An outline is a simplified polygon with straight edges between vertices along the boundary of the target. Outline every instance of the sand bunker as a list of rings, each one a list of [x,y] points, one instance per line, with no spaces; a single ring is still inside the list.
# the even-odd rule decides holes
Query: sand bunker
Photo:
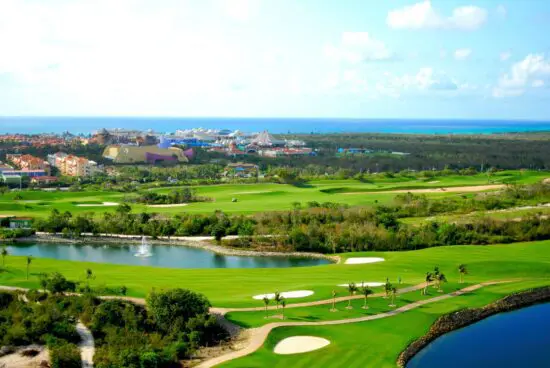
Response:
[[[82,207],[93,207],[110,206],[118,206],[119,204],[120,203],[112,202],[102,202],[104,203],[96,204],[78,204],[75,206]]]
[[[161,204],[151,205],[147,205],[147,207],[156,208],[164,208],[179,207],[183,207],[188,205],[188,203],[181,203],[179,204]]]
[[[429,184],[435,184],[441,182],[437,180],[435,181],[431,181],[427,183]]]
[[[302,353],[308,352],[320,349],[329,345],[330,341],[326,339],[318,337],[312,336],[294,336],[282,340],[276,345],[274,349],[274,353],[282,355],[286,355]]]
[[[384,258],[374,257],[354,257],[346,259],[345,264],[366,264],[371,263],[382,262],[386,260]]]
[[[296,298],[301,298],[313,295],[314,293],[313,291],[309,290],[297,290],[299,291],[280,292],[281,296],[287,299]],[[265,297],[272,299],[276,296],[274,295],[276,294],[273,293],[269,294],[263,294],[254,296],[253,299],[257,300],[261,300]]]
[[[360,281],[362,282],[355,282],[355,285],[359,287],[365,287],[363,286],[374,287],[379,287],[385,285],[385,283],[381,282],[366,282]],[[349,283],[344,283],[346,284],[339,284],[336,286],[344,287],[348,287]]]

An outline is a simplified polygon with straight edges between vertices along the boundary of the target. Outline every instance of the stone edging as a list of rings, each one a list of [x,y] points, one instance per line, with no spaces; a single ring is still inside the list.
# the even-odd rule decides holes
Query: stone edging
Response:
[[[467,326],[493,315],[500,313],[514,310],[550,300],[550,286],[546,286],[509,295],[499,300],[489,304],[481,308],[465,309],[439,317],[430,328],[427,334],[412,342],[399,356],[397,360],[397,366],[404,368],[409,361],[418,353],[430,343],[439,337],[450,332]]]

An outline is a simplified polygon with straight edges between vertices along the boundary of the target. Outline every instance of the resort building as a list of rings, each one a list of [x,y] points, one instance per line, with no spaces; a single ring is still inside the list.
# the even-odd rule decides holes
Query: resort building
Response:
[[[155,164],[161,162],[188,162],[188,159],[183,150],[175,147],[165,148],[160,148],[156,145],[146,146],[120,145],[111,145],[106,147],[103,153],[103,157],[111,160],[115,163],[123,164],[142,163],[146,163]]]
[[[48,155],[48,162],[53,166],[59,169],[59,170],[63,175],[77,177],[83,177],[90,176],[98,172],[101,172],[102,170],[95,161],[88,160],[87,158],[71,155],[61,152],[55,153],[57,154]]]
[[[9,227],[12,229],[19,229],[17,228],[23,229],[27,229],[31,228],[32,222],[32,218],[20,217],[9,218]]]
[[[41,176],[39,177],[35,177],[31,178],[31,183],[37,185],[43,185],[50,184],[54,183],[58,181],[58,178],[55,176]]]
[[[259,167],[257,165],[245,163],[231,163],[226,166],[224,173],[224,176],[231,177],[247,178],[254,177],[258,176],[259,171]]]
[[[6,154],[6,159],[10,161],[22,170],[42,170],[49,171],[50,167],[49,163],[40,158],[31,155],[25,154]]]

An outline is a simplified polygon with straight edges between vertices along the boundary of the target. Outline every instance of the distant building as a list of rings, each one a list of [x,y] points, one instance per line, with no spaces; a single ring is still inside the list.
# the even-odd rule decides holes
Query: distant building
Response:
[[[195,137],[189,137],[167,136],[160,136],[160,142],[158,145],[159,148],[167,149],[175,145],[180,145],[188,147],[206,147],[211,146],[209,142],[202,141]]]
[[[20,217],[9,218],[9,227],[12,229],[19,229],[17,228],[26,229],[31,228],[32,222],[32,218]]]
[[[7,170],[2,172],[2,175],[4,179],[10,178],[29,177],[36,177],[47,176],[47,172],[44,170],[13,170],[9,171]]]
[[[374,151],[369,149],[363,148],[339,148],[337,152],[341,155],[356,155],[369,154],[374,152]]]
[[[49,184],[54,183],[58,181],[58,178],[54,176],[42,176],[40,177],[35,177],[31,178],[31,183],[34,184],[38,185]]]
[[[49,172],[50,168],[49,163],[40,158],[31,155],[25,154],[6,154],[6,159],[10,161],[22,170],[44,170]]]
[[[245,163],[231,163],[226,166],[224,173],[225,176],[234,177],[239,177],[244,178],[255,177],[258,175],[259,169],[257,165]]]
[[[168,148],[166,149],[155,146],[142,146],[120,145],[111,145],[106,147],[103,153],[103,157],[111,160],[115,163],[123,164],[140,163],[146,163],[155,164],[161,162],[188,162],[188,159],[184,153],[184,151],[175,147]]]
[[[286,142],[283,140],[278,139],[274,138],[267,130],[258,134],[257,136],[252,139],[251,144],[252,145],[260,147],[275,147],[279,146],[280,147],[285,146]]]
[[[53,166],[59,169],[59,170],[63,175],[77,177],[83,177],[90,176],[103,170],[95,161],[88,160],[87,158],[70,155],[63,152],[59,152],[55,154],[48,155],[48,162]]]

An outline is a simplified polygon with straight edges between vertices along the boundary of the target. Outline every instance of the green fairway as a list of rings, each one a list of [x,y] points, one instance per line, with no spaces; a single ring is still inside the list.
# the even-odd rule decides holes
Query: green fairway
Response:
[[[330,180],[312,181],[301,187],[282,184],[263,183],[259,184],[235,184],[200,186],[195,187],[197,195],[212,198],[211,202],[192,203],[184,207],[149,207],[139,204],[132,205],[134,212],[152,212],[170,214],[185,212],[196,213],[211,213],[217,209],[229,213],[251,213],[269,210],[291,210],[294,202],[306,203],[310,201],[344,203],[350,205],[370,206],[376,203],[390,203],[396,195],[393,191],[424,189],[435,189],[426,195],[433,198],[461,195],[460,193],[437,190],[437,188],[448,187],[495,185],[509,183],[535,183],[549,176],[547,172],[530,171],[522,172],[518,170],[500,172],[489,177],[484,174],[469,176],[448,176],[423,179],[400,177],[389,178],[382,174],[369,176],[369,180],[365,182],[354,180]],[[46,216],[53,208],[74,213],[91,212],[98,214],[108,211],[114,211],[115,206],[104,206],[103,203],[122,203],[128,193],[100,191],[66,192],[24,191],[7,193],[0,197],[0,215],[35,216]],[[175,188],[150,189],[160,193],[168,193]],[[23,199],[15,200],[19,194]]]
[[[368,367],[384,368],[389,367],[395,367],[398,355],[409,343],[426,333],[430,326],[440,315],[467,307],[480,307],[514,292],[548,284],[548,281],[528,281],[515,283],[489,286],[468,294],[427,305],[410,311],[387,318],[364,322],[331,326],[307,326],[278,328],[271,332],[263,347],[251,355],[222,364],[220,367],[264,367],[268,365],[272,367],[340,367],[344,368],[351,367],[363,368]],[[272,352],[277,343],[285,338],[298,335],[307,336],[316,336],[328,339],[332,344],[319,350],[307,353],[288,355],[277,355]]]
[[[57,271],[74,280],[84,280],[86,268],[91,268],[96,276],[91,285],[115,288],[126,285],[129,295],[143,297],[153,288],[165,288],[184,287],[203,293],[218,307],[263,306],[262,301],[252,300],[254,295],[278,291],[311,290],[316,293],[306,298],[288,299],[289,303],[331,298],[331,291],[339,284],[351,282],[384,282],[388,276],[391,282],[396,283],[398,276],[402,278],[404,286],[423,282],[425,273],[438,265],[451,283],[458,280],[457,266],[462,263],[468,264],[470,274],[466,279],[467,283],[522,277],[550,278],[550,241],[504,245],[440,247],[408,252],[372,252],[343,254],[342,258],[361,256],[385,258],[385,262],[357,265],[335,264],[311,267],[264,269],[174,269],[66,261],[37,258],[31,264],[29,281],[25,277],[25,257],[7,256],[6,261],[8,270],[0,273],[0,284],[27,287],[38,287],[38,277],[40,273]]]

